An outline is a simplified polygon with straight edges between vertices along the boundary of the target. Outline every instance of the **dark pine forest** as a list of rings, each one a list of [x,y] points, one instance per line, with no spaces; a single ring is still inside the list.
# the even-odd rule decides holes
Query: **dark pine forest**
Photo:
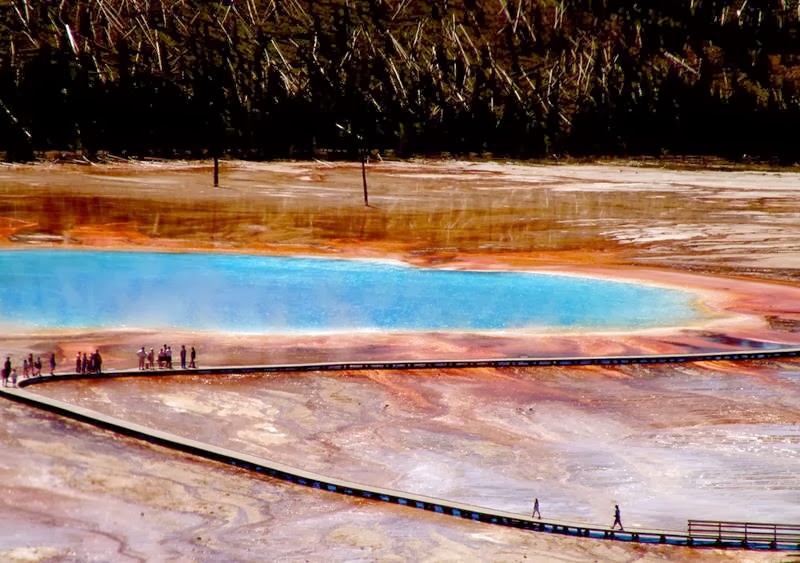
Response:
[[[0,149],[10,159],[28,159],[40,151],[80,151],[91,159],[102,151],[123,156],[197,157],[223,153],[245,158],[305,158],[322,153],[349,156],[361,148],[402,157],[417,155],[488,155],[511,158],[706,155],[734,160],[755,159],[788,164],[800,161],[800,0],[219,0],[8,0],[0,4]]]

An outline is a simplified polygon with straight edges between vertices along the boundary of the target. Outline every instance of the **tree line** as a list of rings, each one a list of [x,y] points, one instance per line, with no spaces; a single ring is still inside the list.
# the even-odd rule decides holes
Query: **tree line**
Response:
[[[28,159],[37,151],[58,150],[81,151],[91,158],[100,151],[129,156],[198,156],[227,153],[243,158],[306,158],[326,151],[350,156],[365,148],[398,156],[490,154],[497,157],[715,155],[730,159],[755,158],[794,164],[800,157],[800,0],[662,0],[647,2],[607,0],[11,0],[0,6],[0,149],[11,159]]]

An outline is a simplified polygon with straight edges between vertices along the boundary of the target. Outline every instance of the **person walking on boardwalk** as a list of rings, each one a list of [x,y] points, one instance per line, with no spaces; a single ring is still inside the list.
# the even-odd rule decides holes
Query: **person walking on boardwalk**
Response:
[[[621,521],[621,517],[620,510],[618,505],[615,505],[614,522],[611,529],[614,530],[617,525],[619,525],[619,530],[624,531],[623,525],[622,525]]]
[[[146,361],[147,353],[143,345],[137,352],[139,370],[144,370]]]
[[[56,360],[55,353],[51,353],[49,362],[50,368],[50,375],[53,376],[56,365]]]
[[[541,519],[541,515],[539,507],[539,503],[538,498],[535,498],[532,515],[531,517],[533,518],[537,516],[538,514],[538,518]]]
[[[181,345],[180,355],[181,365],[181,369],[186,369],[186,360],[187,352],[185,346],[186,345]]]
[[[11,374],[12,369],[11,364],[10,356],[7,356],[3,366],[2,373],[2,383],[3,387],[7,387],[7,382]]]
[[[196,356],[196,352],[194,346],[191,347],[190,356],[190,362],[189,367],[194,368],[196,368],[196,362],[195,364]]]

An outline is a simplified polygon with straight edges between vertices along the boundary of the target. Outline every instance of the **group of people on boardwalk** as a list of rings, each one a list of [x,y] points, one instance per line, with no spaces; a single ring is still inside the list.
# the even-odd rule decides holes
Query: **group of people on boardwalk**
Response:
[[[31,352],[28,356],[23,356],[21,378],[40,377],[42,374],[43,363],[40,355],[35,358]],[[12,365],[11,357],[7,356],[0,370],[0,377],[3,387],[12,386],[16,386],[18,377],[17,368]],[[56,363],[55,353],[51,353],[49,360],[50,375],[54,374]]]
[[[136,353],[138,359],[138,367],[140,370],[161,369],[173,369],[172,349],[169,345],[165,344],[156,355],[155,351],[151,347],[148,353],[143,345]],[[193,345],[188,353],[185,345],[182,345],[179,353],[181,369],[196,368],[196,351]]]
[[[79,374],[89,374],[91,373],[98,374],[102,373],[102,358],[98,349],[93,353],[83,353],[79,352],[76,354],[75,367],[75,372]]]
[[[40,356],[34,357],[33,352],[23,356],[19,373],[17,366],[13,365],[11,356],[7,356],[0,366],[0,378],[2,382],[2,387],[16,386],[18,378],[41,377],[43,369],[49,368],[49,375],[54,375],[57,364],[56,354],[52,352],[45,363]],[[148,353],[143,345],[137,352],[140,370],[151,369],[173,369],[172,351],[170,346],[165,344],[157,355],[152,347]],[[76,352],[74,366],[76,374],[102,374],[103,359],[98,348],[93,352]],[[179,352],[181,369],[196,368],[197,353],[193,345],[189,350],[182,344]]]
[[[619,526],[620,531],[624,531],[624,529],[621,520],[621,514],[619,506],[615,503],[614,516],[614,521],[611,527],[611,531],[612,530],[616,529],[616,526]],[[541,520],[541,515],[539,502],[538,498],[535,498],[531,518],[537,518]]]

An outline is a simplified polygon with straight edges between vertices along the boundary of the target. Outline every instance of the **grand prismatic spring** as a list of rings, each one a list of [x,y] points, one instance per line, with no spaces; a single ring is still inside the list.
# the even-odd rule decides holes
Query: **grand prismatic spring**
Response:
[[[513,318],[502,326],[363,327],[361,312],[339,312],[344,331],[306,325],[290,330],[239,322],[234,309],[216,327],[182,309],[168,309],[182,321],[67,322],[45,294],[24,302],[26,310],[3,319],[5,355],[57,353],[60,371],[69,371],[75,352],[101,349],[108,368],[133,368],[138,347],[196,345],[202,366],[315,361],[680,353],[799,345],[800,336],[798,175],[789,173],[677,171],[621,166],[525,166],[486,164],[383,164],[370,167],[370,209],[359,205],[359,168],[323,164],[227,164],[219,190],[208,187],[208,168],[200,165],[51,166],[2,168],[3,281],[40,288],[60,256],[90,251],[72,281],[62,278],[55,295],[67,290],[90,312],[99,291],[132,293],[130,284],[114,291],[115,267],[92,265],[89,256],[147,260],[146,251],[168,251],[175,260],[235,261],[243,256],[304,256],[348,266],[354,257],[407,273],[529,275],[624,282],[652,306],[665,294],[669,322],[617,321],[561,326],[547,318]],[[528,515],[537,496],[544,516],[609,525],[619,503],[626,527],[684,529],[689,518],[799,523],[797,461],[800,454],[800,368],[794,360],[652,366],[599,366],[462,370],[189,376],[65,382],[37,387],[35,392],[170,432],[340,478]],[[7,560],[466,560],[783,560],[787,555],[618,544],[503,528],[322,493],[159,448],[4,401],[0,554]],[[226,300],[225,290],[247,299],[250,285],[210,278],[186,264],[175,272],[180,284],[137,305],[158,310],[199,300],[195,287]],[[374,300],[366,310],[382,307],[408,288],[396,283],[361,286]],[[616,313],[621,308],[596,285],[583,291]],[[444,311],[459,315],[457,291],[435,300]],[[50,266],[23,267],[22,255],[51,256]],[[551,297],[539,297],[536,312],[566,309]],[[285,302],[291,291],[265,304]]]
[[[194,328],[201,330],[263,334],[337,332],[365,330],[461,330],[636,329],[690,324],[703,318],[692,306],[693,294],[683,291],[580,277],[504,272],[469,272],[413,268],[386,262],[236,255],[52,251],[48,250],[0,252],[0,270],[7,273],[0,281],[0,310],[6,323],[47,328],[84,327]]]

